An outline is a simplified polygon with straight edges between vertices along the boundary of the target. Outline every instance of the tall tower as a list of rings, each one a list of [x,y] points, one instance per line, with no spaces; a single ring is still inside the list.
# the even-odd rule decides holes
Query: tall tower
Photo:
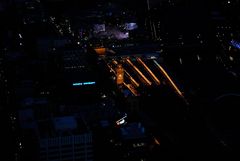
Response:
[[[116,82],[118,85],[123,84],[124,80],[124,70],[122,66],[122,64],[118,64],[116,68]]]

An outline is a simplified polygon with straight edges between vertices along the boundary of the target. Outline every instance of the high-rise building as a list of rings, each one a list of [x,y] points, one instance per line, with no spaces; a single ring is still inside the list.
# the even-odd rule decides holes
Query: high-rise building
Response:
[[[43,161],[92,161],[93,159],[93,151],[92,138],[92,134],[90,133],[85,133],[87,134],[77,135],[73,135],[58,137],[43,139],[40,140],[40,160]]]
[[[28,109],[20,110],[19,113],[20,126],[22,130],[23,137],[20,143],[23,150],[22,155],[22,159],[27,160],[32,159],[42,161],[93,161],[93,143],[92,132],[86,129],[86,124],[80,116],[74,116],[70,115],[66,116],[60,116],[62,107],[54,110],[52,108],[42,107],[42,109]],[[49,110],[56,111],[50,114],[49,115]],[[31,152],[31,154],[27,153]]]

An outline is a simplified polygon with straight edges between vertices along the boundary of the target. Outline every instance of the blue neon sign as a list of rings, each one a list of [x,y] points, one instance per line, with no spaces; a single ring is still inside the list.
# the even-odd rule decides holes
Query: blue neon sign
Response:
[[[84,82],[83,85],[93,85],[97,82]]]
[[[95,82],[76,82],[78,83],[73,83],[72,86],[80,86],[91,85],[95,85],[97,83]]]

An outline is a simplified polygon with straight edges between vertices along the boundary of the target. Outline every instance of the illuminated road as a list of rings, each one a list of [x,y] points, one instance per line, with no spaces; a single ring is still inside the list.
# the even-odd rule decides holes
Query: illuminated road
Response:
[[[147,79],[145,75],[135,66],[129,58],[126,58],[126,62],[140,75],[138,76],[142,76],[141,77],[145,82],[144,81],[145,85],[147,85],[151,86],[153,84],[148,80],[150,79]]]
[[[135,96],[139,96],[138,92],[132,84],[126,83],[126,81],[123,81],[123,85]],[[117,74],[114,69],[109,62],[108,64],[107,62],[107,67],[109,68],[112,73],[114,73],[115,77],[117,77]],[[135,86],[139,86],[139,85],[128,73],[127,77],[131,80],[129,81],[132,81]],[[119,63],[115,60],[112,61],[113,65],[117,65]]]
[[[173,81],[172,79],[163,67],[155,60],[153,60],[154,63],[159,69],[162,74],[167,80],[170,84],[171,86],[180,97],[184,100],[187,105],[189,105],[189,103],[187,99],[185,98],[183,94],[177,86]]]
[[[160,81],[159,80],[156,76],[147,65],[143,62],[141,58],[138,57],[137,60],[142,66],[143,64],[143,66],[152,78],[157,85],[160,85]]]
[[[179,87],[178,87],[170,76],[163,67],[159,63],[157,58],[151,59],[147,59],[142,57],[138,55],[131,57],[126,56],[124,57],[111,57],[111,59],[106,59],[105,62],[107,66],[114,75],[116,78],[117,76],[117,72],[116,74],[115,68],[120,64],[121,64],[124,72],[124,80],[121,87],[124,87],[131,92],[133,96],[139,96],[141,92],[139,87],[142,87],[147,86],[145,87],[154,86],[158,86],[165,85],[160,82],[163,81],[168,82],[169,85],[177,95],[183,99],[184,99],[187,104],[187,102],[184,96]]]

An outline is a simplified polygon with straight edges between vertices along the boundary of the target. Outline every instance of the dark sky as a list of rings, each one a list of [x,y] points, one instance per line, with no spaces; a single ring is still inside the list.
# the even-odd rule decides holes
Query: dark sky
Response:
[[[131,8],[133,7],[137,8],[139,7],[146,6],[147,8],[147,0],[43,0],[41,1],[50,2],[56,2],[60,4],[62,2],[66,2],[70,4],[78,5],[83,7],[85,6],[89,7],[93,7],[97,4],[102,3],[106,3],[110,2],[117,3],[121,5],[127,6]],[[207,5],[217,0],[170,0],[176,4],[182,4],[186,5],[195,6],[199,7]],[[157,5],[165,3],[166,4],[169,0],[149,0],[151,7],[157,6]],[[217,2],[221,1],[223,0],[220,0]]]

